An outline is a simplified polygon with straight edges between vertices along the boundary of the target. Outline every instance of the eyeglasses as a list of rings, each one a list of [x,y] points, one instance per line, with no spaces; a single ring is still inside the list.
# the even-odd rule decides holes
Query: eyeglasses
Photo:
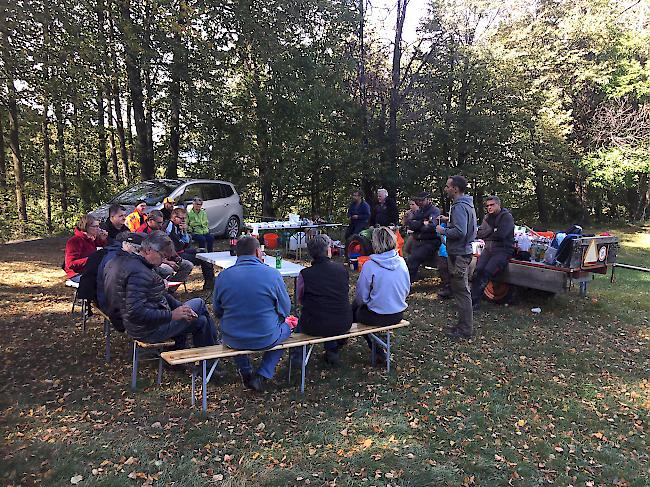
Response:
[[[91,228],[98,228],[101,226],[98,224],[92,224],[88,226]]]

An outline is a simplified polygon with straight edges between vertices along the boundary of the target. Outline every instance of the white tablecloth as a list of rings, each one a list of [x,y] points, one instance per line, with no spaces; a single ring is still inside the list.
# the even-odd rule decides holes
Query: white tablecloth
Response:
[[[204,261],[215,265],[223,269],[229,268],[235,264],[237,257],[230,255],[229,251],[223,252],[199,253],[195,257]],[[282,259],[282,269],[277,269],[280,273],[282,277],[291,277],[296,278],[304,267],[301,265]],[[275,256],[265,256],[265,264],[275,269]]]

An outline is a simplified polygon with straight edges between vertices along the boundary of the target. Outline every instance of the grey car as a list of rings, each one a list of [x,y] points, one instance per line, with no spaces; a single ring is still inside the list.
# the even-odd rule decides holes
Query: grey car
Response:
[[[239,196],[233,184],[226,181],[202,179],[155,179],[138,183],[124,190],[104,205],[91,213],[102,220],[107,218],[109,206],[116,203],[125,207],[128,212],[132,212],[137,201],[141,199],[145,200],[147,204],[147,212],[164,207],[162,203],[165,197],[170,197],[174,199],[177,206],[183,206],[190,209],[193,198],[198,195],[203,201],[203,207],[207,212],[210,230],[210,234],[226,236],[239,233],[243,219],[243,207]]]

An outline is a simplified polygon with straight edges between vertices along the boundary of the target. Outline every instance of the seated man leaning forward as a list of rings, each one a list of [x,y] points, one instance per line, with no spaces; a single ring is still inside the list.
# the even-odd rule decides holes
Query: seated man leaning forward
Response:
[[[235,265],[220,272],[216,278],[213,299],[213,306],[215,314],[220,320],[223,343],[234,349],[245,350],[265,350],[280,344],[290,336],[292,330],[285,321],[291,310],[291,302],[281,275],[277,270],[264,264],[259,242],[255,237],[242,237],[236,244],[237,261]],[[276,367],[283,353],[283,349],[264,352],[260,366],[254,374],[248,355],[237,355],[234,359],[246,387],[258,391],[263,391],[265,380],[270,379],[274,376]]]
[[[319,234],[308,240],[307,245],[308,252],[313,260],[311,266],[303,269],[297,279],[297,302],[302,305],[302,310],[296,330],[313,336],[328,337],[344,334],[348,332],[352,324],[352,310],[348,299],[349,283],[349,276],[348,269],[342,264],[331,261],[331,240],[327,235]],[[339,351],[345,340],[324,342],[325,354],[325,362],[336,367],[340,364]],[[296,354],[291,356],[302,360],[302,349],[294,349]]]
[[[373,232],[372,243],[374,253],[363,266],[357,282],[355,300],[353,304],[354,321],[361,324],[380,326],[386,326],[398,323],[403,319],[403,313],[407,306],[406,299],[410,290],[410,281],[408,269],[404,260],[396,251],[397,241],[395,234],[388,228],[380,227]],[[385,362],[385,353],[381,350],[378,355],[379,362]],[[365,337],[371,347],[370,337]]]
[[[153,270],[166,258],[175,253],[172,241],[164,232],[154,231],[143,240],[138,254],[122,254],[112,259],[104,268],[104,287],[107,303],[107,313],[111,318],[116,317],[121,320],[128,335],[133,338],[148,343],[155,343],[174,338],[177,348],[186,348],[186,334],[191,333],[194,347],[210,346],[216,344],[216,329],[202,299],[194,298],[182,304],[166,291],[164,280]]]

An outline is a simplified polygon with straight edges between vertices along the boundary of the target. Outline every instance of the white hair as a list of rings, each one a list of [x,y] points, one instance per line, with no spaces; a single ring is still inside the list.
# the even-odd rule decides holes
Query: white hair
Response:
[[[382,194],[386,197],[388,197],[388,191],[386,190],[387,189],[381,188],[377,190],[377,195]]]

